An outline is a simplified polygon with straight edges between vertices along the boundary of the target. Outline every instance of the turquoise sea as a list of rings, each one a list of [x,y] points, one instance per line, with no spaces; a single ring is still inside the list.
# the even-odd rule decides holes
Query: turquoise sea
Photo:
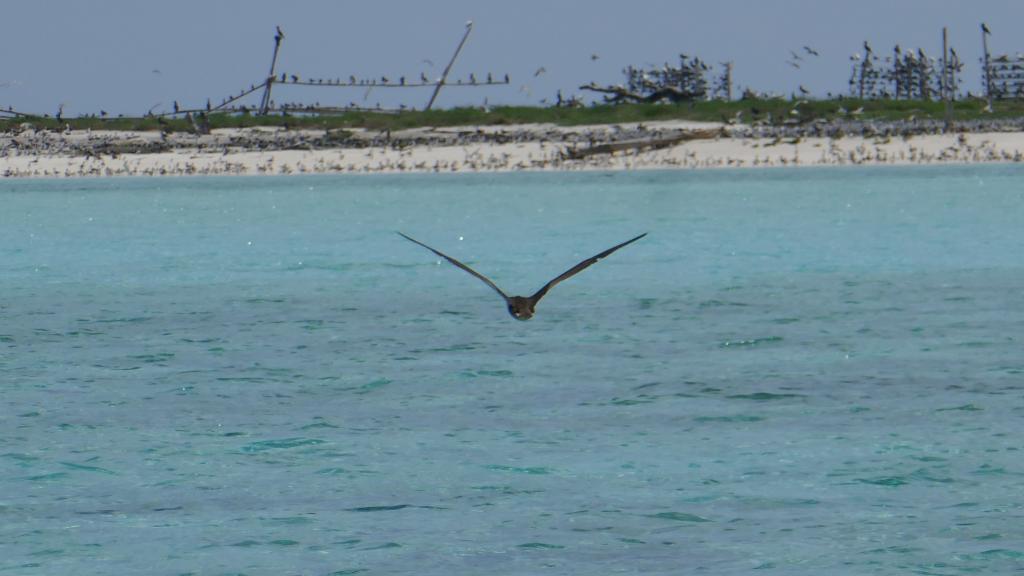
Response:
[[[1024,569],[1024,171],[1014,166],[678,172],[49,180],[0,181],[0,575],[659,574],[1009,574]],[[512,294],[528,294],[581,259],[643,232],[650,234],[551,290],[528,323],[513,320],[489,287],[394,233],[399,230],[467,262]]]

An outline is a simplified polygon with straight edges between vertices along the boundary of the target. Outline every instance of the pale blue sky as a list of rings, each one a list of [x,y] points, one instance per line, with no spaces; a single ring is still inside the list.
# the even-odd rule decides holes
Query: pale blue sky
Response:
[[[802,84],[817,95],[846,92],[850,69],[848,58],[868,40],[877,52],[889,54],[894,44],[940,54],[942,26],[948,26],[952,43],[967,64],[964,89],[980,91],[981,21],[993,30],[989,45],[994,53],[1024,51],[1024,2],[1017,0],[861,0],[857,2],[822,0],[639,0],[635,2],[564,0],[473,1],[469,0],[402,1],[396,0],[169,0],[162,2],[138,0],[4,0],[0,41],[0,107],[53,114],[63,102],[66,116],[99,112],[134,114],[170,110],[175,100],[186,106],[202,106],[209,96],[215,101],[260,81],[267,74],[276,24],[286,33],[277,71],[317,78],[439,75],[470,18],[475,28],[453,72],[453,78],[510,74],[511,87],[445,90],[436,105],[490,104],[535,104],[560,90],[568,96],[586,82],[619,83],[625,66],[676,62],[681,51],[713,64],[733,60],[735,85],[788,94]],[[275,87],[276,100],[396,105],[424,106],[430,90],[375,91],[289,88]],[[789,66],[790,49],[802,54],[801,69]],[[808,44],[821,54],[815,58],[801,51]],[[542,65],[548,72],[536,78],[533,73]]]

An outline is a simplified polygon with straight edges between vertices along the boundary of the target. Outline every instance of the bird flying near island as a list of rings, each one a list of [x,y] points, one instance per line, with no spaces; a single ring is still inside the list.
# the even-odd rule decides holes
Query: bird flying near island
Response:
[[[544,297],[549,290],[559,283],[573,276],[619,249],[644,237],[647,233],[642,234],[608,249],[594,256],[582,261],[549,282],[531,296],[508,296],[491,280],[457,260],[429,246],[402,233],[397,232],[402,237],[425,248],[479,279],[496,291],[504,300],[511,315],[516,319],[525,321],[533,317],[537,303]]]

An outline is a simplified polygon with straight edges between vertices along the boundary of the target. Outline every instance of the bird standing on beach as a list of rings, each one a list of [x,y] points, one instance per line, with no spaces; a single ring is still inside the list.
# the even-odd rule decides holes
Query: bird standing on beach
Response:
[[[594,256],[582,261],[549,282],[531,296],[508,296],[491,280],[457,260],[429,246],[398,231],[400,236],[427,249],[484,282],[499,294],[504,300],[510,315],[519,320],[528,320],[533,317],[536,305],[550,289],[559,283],[571,277],[623,247],[644,237],[647,233],[642,234],[606,250]]]

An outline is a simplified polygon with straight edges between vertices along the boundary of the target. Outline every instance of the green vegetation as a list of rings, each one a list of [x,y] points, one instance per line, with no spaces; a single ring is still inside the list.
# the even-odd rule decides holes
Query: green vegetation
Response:
[[[757,120],[778,124],[790,119],[802,122],[851,118],[870,120],[943,119],[944,109],[943,102],[912,100],[828,100],[749,99],[734,101],[706,101],[676,104],[634,104],[598,105],[577,108],[551,107],[494,107],[488,110],[470,107],[427,111],[380,112],[358,111],[327,115],[283,115],[256,116],[249,114],[211,114],[208,119],[211,129],[265,126],[292,128],[323,129],[366,128],[380,130],[394,130],[430,126],[441,127],[483,125],[511,125],[529,123],[550,123],[563,126],[672,120],[723,121],[735,119],[745,123]],[[10,130],[26,122],[43,129],[62,130],[69,126],[73,129],[192,131],[192,124],[183,118],[148,117],[138,118],[67,118],[19,117],[0,119],[0,130]],[[1024,100],[995,101],[992,112],[984,112],[985,100],[972,98],[953,103],[955,121],[1024,117]]]

